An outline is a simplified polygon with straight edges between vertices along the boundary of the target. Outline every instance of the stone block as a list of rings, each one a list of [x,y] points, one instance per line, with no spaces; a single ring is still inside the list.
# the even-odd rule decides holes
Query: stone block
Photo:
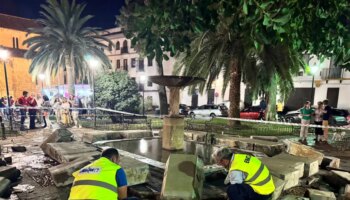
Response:
[[[134,139],[152,137],[152,132],[149,130],[131,130],[111,131],[106,131],[88,130],[80,134],[81,135],[81,141],[83,142],[90,143],[94,143],[98,141],[110,140],[125,139]],[[73,130],[71,131],[75,131],[77,130]]]
[[[286,183],[284,187],[284,189],[288,189],[292,187],[297,186],[299,183],[299,178],[301,173],[300,170],[300,166],[299,169],[294,166],[289,166],[282,162],[278,159],[270,158],[266,157],[268,158],[260,158],[261,161],[267,166],[269,170],[272,175],[285,181],[286,181]],[[297,165],[301,165],[298,162]]]
[[[86,144],[81,142],[64,142],[60,143],[47,143],[44,153],[49,156],[53,159],[60,163],[64,163],[69,162],[73,160],[82,156],[86,156],[89,155],[89,156],[98,154],[97,148],[91,145]]]
[[[46,147],[47,149],[47,143],[53,143],[66,142],[70,142],[74,139],[72,139],[72,134],[68,129],[64,128],[58,128],[53,131],[51,135],[48,136],[40,146],[40,148],[45,152]]]
[[[0,169],[0,177],[4,177],[4,178],[8,179],[13,182],[17,181],[17,180],[21,173],[20,170],[19,171],[16,167],[10,166],[1,166]]]
[[[348,172],[333,170],[331,170],[331,175],[333,176],[327,177],[334,180],[331,180],[331,183],[333,183],[333,185],[340,187],[344,186],[348,184],[350,184],[350,173]]]
[[[267,158],[262,158],[260,159],[265,165],[270,166],[284,166],[287,168],[296,169],[298,172],[298,178],[299,178],[303,177],[304,171],[304,163],[299,161],[291,160],[281,159],[277,157],[265,157]]]
[[[291,161],[300,162],[304,163],[304,168],[303,177],[309,177],[319,172],[319,167],[318,160],[315,158],[310,158],[298,156],[291,155],[286,153],[282,153],[273,157],[276,158],[287,161]]]
[[[312,189],[308,189],[308,195],[310,199],[311,200],[336,200],[336,198],[333,192],[317,190]]]
[[[249,155],[259,158],[268,157],[267,155],[261,152],[248,150],[243,149],[231,148],[234,153],[248,154]]]
[[[287,182],[283,180],[274,176],[272,176],[275,187],[275,190],[272,196],[272,200],[277,200],[280,196],[284,190],[284,187],[286,183]]]
[[[128,183],[128,186],[136,185],[146,183],[147,181],[147,177],[149,176],[150,172],[149,165],[147,164],[132,158],[128,157],[122,156],[120,161],[120,165],[124,170],[126,174]]]
[[[274,136],[250,136],[251,139],[261,140],[273,142],[278,142],[278,137]]]
[[[316,159],[318,160],[319,165],[321,165],[324,155],[324,154],[308,146],[300,144],[300,143],[293,142],[289,140],[284,140],[284,142],[287,146],[287,153],[297,156],[306,157]]]
[[[164,149],[171,150],[179,150],[184,148],[184,119],[181,117],[164,117],[163,121],[162,142],[162,146]]]
[[[10,187],[11,181],[3,177],[0,177],[0,195],[1,197],[8,196],[8,194],[11,194]]]
[[[74,182],[74,178],[72,175],[74,172],[82,168],[90,163],[94,158],[92,157],[82,157],[80,158],[75,160],[71,162],[65,163],[49,168],[49,171],[54,182],[57,187],[59,187],[66,186]]]
[[[185,140],[188,140],[200,142],[205,142],[206,132],[192,131],[186,130],[184,133]]]
[[[335,157],[328,156],[324,156],[324,157],[320,166],[321,166],[322,169],[326,169],[327,167],[336,168],[340,168],[340,159]]]
[[[180,200],[178,199],[186,200],[197,200],[201,199],[204,178],[203,171],[203,164],[201,160],[197,156],[193,155],[181,154],[171,154],[167,162],[161,192],[161,200]]]

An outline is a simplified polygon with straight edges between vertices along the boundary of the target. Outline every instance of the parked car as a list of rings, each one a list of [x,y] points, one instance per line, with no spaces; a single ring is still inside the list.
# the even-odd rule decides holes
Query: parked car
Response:
[[[226,106],[224,105],[217,105],[207,104],[205,105],[199,106],[198,108],[190,110],[190,116],[191,118],[202,117],[211,117],[213,118],[219,116],[223,117],[227,117],[228,115],[228,110]]]
[[[264,120],[265,118],[265,111],[264,111],[259,107],[261,106],[249,106],[251,107],[244,108],[240,113],[240,118],[245,119]]]
[[[346,110],[334,108],[332,108],[332,112],[331,116],[329,120],[329,125],[334,126],[344,126],[349,124],[349,120],[346,118],[350,116],[349,115],[348,111]],[[286,122],[297,123],[301,123],[301,118],[300,111],[298,110],[294,111],[291,111],[287,113],[284,117]],[[311,122],[312,124],[313,122],[313,117]]]

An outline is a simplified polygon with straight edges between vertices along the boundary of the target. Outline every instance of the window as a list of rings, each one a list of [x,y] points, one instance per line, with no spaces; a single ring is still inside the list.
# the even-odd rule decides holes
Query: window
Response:
[[[131,67],[134,68],[136,67],[136,58],[132,58],[131,61]]]
[[[134,81],[136,81],[136,78],[134,77],[130,78]]]
[[[152,82],[150,81],[149,80],[147,86],[150,87],[152,87]]]
[[[126,71],[128,71],[128,66],[127,59],[124,59],[123,62],[123,69]]]
[[[139,83],[139,90],[143,91],[144,89],[144,84],[143,83]]]
[[[153,64],[153,60],[149,58],[147,59],[148,61],[148,65],[150,68]]]
[[[124,40],[122,50],[121,48],[121,53],[128,53],[128,44],[127,40]]]
[[[67,84],[67,76],[68,75],[64,74],[64,84]]]
[[[116,43],[116,50],[120,50],[120,42],[118,40]]]
[[[116,68],[119,69],[120,69],[120,62],[119,58],[116,62]]]
[[[16,48],[16,44],[15,37],[12,38],[13,42],[13,48]]]
[[[139,59],[139,71],[144,72],[144,59]]]
[[[18,50],[19,46],[18,37],[17,39],[16,37],[16,47]]]

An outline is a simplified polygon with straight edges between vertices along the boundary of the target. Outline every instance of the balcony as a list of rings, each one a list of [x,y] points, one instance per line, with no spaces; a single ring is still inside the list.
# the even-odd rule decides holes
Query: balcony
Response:
[[[130,53],[128,51],[128,47],[122,47],[121,50],[121,54]]]
[[[328,68],[322,69],[320,75],[321,75],[321,79],[324,80],[342,80],[343,78],[344,69],[336,67],[330,67],[332,68]]]

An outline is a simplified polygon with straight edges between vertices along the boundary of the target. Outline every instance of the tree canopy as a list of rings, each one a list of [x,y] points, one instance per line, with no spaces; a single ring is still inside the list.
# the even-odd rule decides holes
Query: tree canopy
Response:
[[[74,86],[75,80],[84,78],[88,75],[90,71],[86,56],[92,55],[96,60],[97,58],[102,68],[107,68],[111,65],[108,58],[101,49],[107,46],[101,42],[106,41],[110,45],[112,45],[110,41],[99,34],[98,28],[84,27],[85,23],[93,17],[90,15],[82,16],[84,10],[86,6],[85,4],[78,4],[74,1],[70,2],[67,0],[47,0],[46,4],[42,4],[40,13],[43,17],[37,20],[41,27],[29,29],[29,34],[34,35],[23,42],[30,47],[25,56],[32,60],[31,64],[28,71],[35,76],[41,73],[45,73],[48,75],[56,75],[59,70],[66,70],[68,79],[69,92],[74,94]]]

